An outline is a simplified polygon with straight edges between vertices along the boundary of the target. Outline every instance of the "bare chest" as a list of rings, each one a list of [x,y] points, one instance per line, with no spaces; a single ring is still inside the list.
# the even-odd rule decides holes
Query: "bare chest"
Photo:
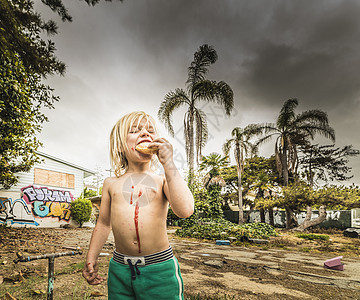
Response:
[[[155,176],[151,176],[146,174],[130,174],[132,175],[125,176],[120,180],[116,182],[111,191],[111,206],[121,206],[124,210],[134,208],[148,208],[160,205],[165,202],[163,191],[162,182],[161,178]]]

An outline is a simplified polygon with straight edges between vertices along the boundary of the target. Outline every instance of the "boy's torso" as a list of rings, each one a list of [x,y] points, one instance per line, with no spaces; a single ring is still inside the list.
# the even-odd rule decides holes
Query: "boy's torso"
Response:
[[[141,256],[150,254],[167,249],[169,245],[166,232],[166,221],[168,206],[168,202],[163,192],[164,177],[155,174],[147,171],[147,173],[127,173],[118,178],[113,178],[109,190],[111,200],[111,225],[115,240],[116,250],[121,253],[136,256]]]

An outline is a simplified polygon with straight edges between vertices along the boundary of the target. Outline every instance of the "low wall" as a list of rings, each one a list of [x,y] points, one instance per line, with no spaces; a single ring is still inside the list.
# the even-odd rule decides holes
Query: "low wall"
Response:
[[[345,229],[351,227],[351,210],[328,210],[326,220],[317,226],[323,228],[332,228]],[[285,217],[285,211],[281,210],[282,211],[274,211],[274,223],[275,227],[285,227],[286,222]],[[238,223],[239,212],[237,211],[226,210],[224,212],[225,218],[234,223]],[[260,210],[255,210],[250,213],[248,221],[251,223],[260,222]],[[306,216],[306,212],[301,212],[296,215],[299,224],[303,223]],[[315,210],[312,213],[312,219],[319,217],[319,212]],[[266,223],[269,223],[269,215],[267,211],[265,214],[265,219]],[[246,215],[247,211],[244,211],[244,215]]]

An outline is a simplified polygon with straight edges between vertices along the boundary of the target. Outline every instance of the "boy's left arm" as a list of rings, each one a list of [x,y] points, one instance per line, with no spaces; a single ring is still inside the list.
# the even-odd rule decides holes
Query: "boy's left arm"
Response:
[[[173,147],[166,139],[162,138],[157,138],[153,142],[158,148],[158,157],[160,162],[163,166],[165,174],[164,185],[163,187],[164,193],[168,200],[173,211],[178,217],[182,218],[186,218],[192,215],[194,211],[194,198],[185,181],[180,174],[174,163],[173,158]]]

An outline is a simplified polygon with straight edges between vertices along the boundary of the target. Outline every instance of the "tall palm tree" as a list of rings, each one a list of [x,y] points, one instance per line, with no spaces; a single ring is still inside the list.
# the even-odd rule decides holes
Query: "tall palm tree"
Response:
[[[234,128],[232,131],[232,138],[227,140],[223,146],[224,155],[228,156],[230,151],[233,146],[234,148],[234,156],[236,161],[238,181],[238,197],[239,215],[238,224],[244,224],[243,207],[242,182],[241,178],[244,167],[244,159],[250,154],[256,154],[257,148],[250,142],[250,138],[259,130],[256,125],[249,125],[243,129],[239,127]]]
[[[298,104],[298,100],[294,98],[286,100],[275,123],[258,124],[258,131],[265,135],[257,143],[258,146],[276,136],[275,151],[275,156],[277,161],[277,165],[279,173],[282,178],[283,186],[287,186],[289,182],[289,173],[294,174],[296,173],[298,162],[298,146],[310,144],[310,140],[314,139],[315,134],[319,134],[334,141],[335,141],[335,133],[333,128],[329,126],[327,114],[320,110],[309,110],[296,115],[295,109]],[[290,209],[286,209],[286,218],[287,226],[289,229],[293,215]]]
[[[201,157],[201,152],[207,140],[208,134],[206,116],[204,112],[196,106],[199,101],[215,101],[224,106],[226,114],[230,115],[234,105],[233,96],[233,92],[229,85],[222,81],[218,82],[204,78],[208,71],[208,67],[216,62],[217,56],[215,49],[211,46],[204,44],[195,52],[193,61],[188,69],[188,78],[186,82],[186,89],[177,88],[175,91],[171,91],[166,95],[164,100],[161,104],[158,113],[158,117],[165,125],[171,135],[175,135],[172,123],[172,115],[175,110],[184,105],[187,109],[184,118],[184,132],[186,148],[186,153],[190,177],[191,180],[194,168],[194,162],[195,156],[194,151],[196,151],[196,159],[197,163]]]

